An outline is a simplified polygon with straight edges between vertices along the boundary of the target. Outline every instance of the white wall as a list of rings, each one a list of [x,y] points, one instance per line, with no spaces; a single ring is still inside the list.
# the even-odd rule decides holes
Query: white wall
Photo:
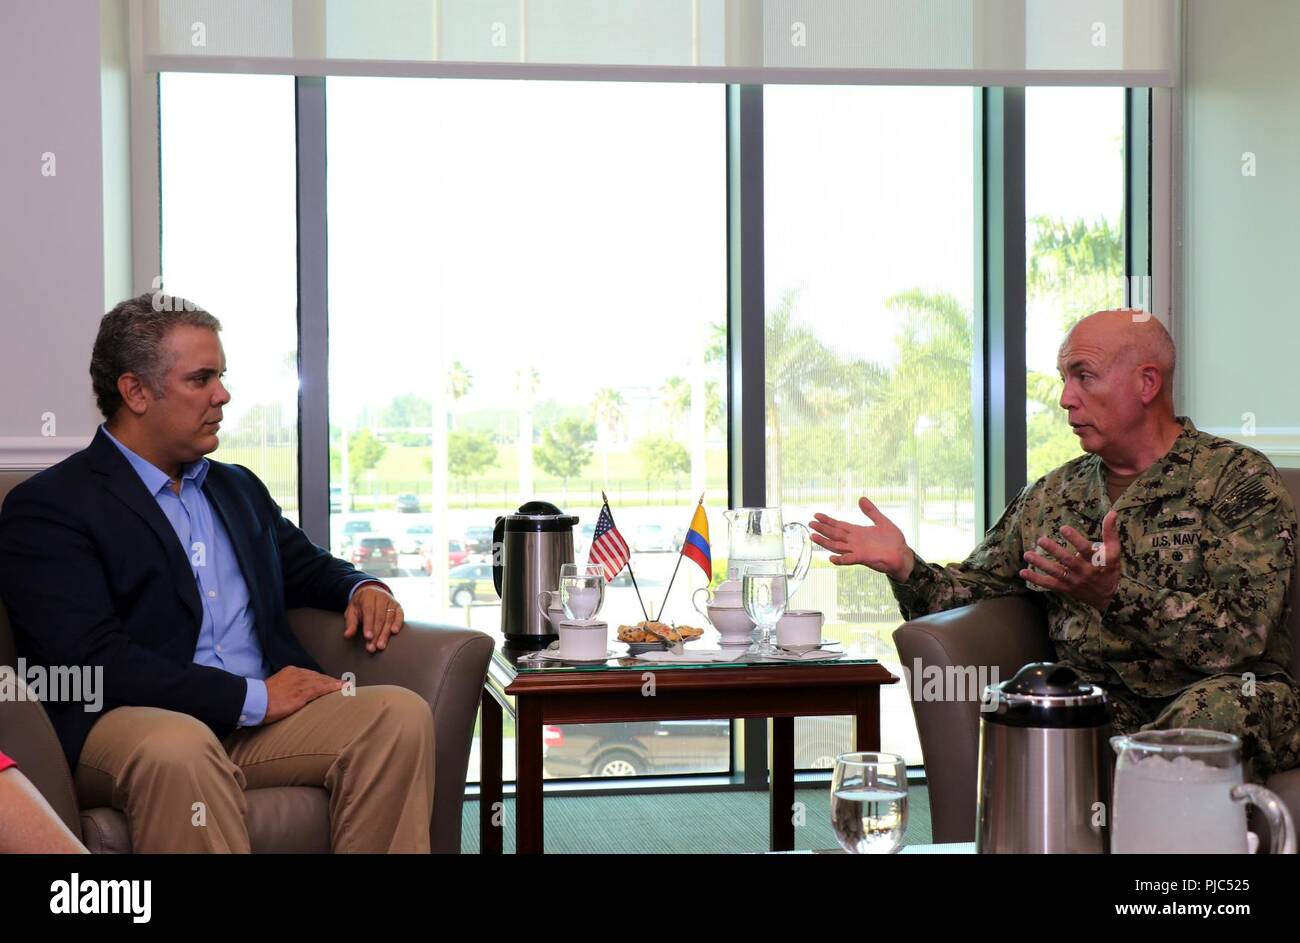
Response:
[[[113,262],[105,273],[104,159],[101,144],[101,8],[98,0],[25,1],[0,3],[0,465],[46,464],[85,444],[98,422],[87,370],[96,326],[105,309],[105,291],[129,284],[129,248],[114,237]],[[111,225],[129,195],[115,191]],[[55,438],[45,438],[46,414],[53,414]],[[53,155],[53,175],[43,175],[47,154]],[[120,146],[109,167],[124,167]]]
[[[1198,426],[1263,449],[1279,464],[1300,465],[1300,183],[1300,4],[1293,0],[1189,0],[1187,10],[1183,152],[1184,180],[1183,330],[1180,357],[1187,411]],[[1248,155],[1254,154],[1255,176],[1243,175]],[[1249,418],[1254,417],[1255,435],[1249,435]]]

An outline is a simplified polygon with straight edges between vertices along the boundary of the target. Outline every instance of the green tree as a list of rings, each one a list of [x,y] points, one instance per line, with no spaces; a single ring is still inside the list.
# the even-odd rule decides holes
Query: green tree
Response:
[[[665,380],[661,390],[668,416],[674,423],[689,416],[691,408],[692,390],[691,383],[682,377],[673,376]],[[724,420],[722,399],[718,382],[714,380],[705,380],[705,427],[716,431]]]
[[[459,478],[463,485],[466,479],[498,464],[498,455],[497,448],[486,433],[474,432],[451,431],[448,438],[448,473],[454,478]]]
[[[569,479],[581,473],[591,461],[596,436],[595,422],[576,418],[566,418],[546,428],[534,453],[534,461],[546,473],[562,479],[565,503],[567,500],[567,487]]]
[[[705,365],[711,365],[721,364],[725,363],[728,346],[728,335],[725,322],[710,322],[708,326],[707,339],[705,351]]]
[[[414,428],[429,428],[432,424],[432,404],[430,400],[412,392],[395,396],[380,414],[380,425],[390,430],[408,431]]]
[[[1045,308],[1057,312],[1062,340],[1075,323],[1094,311],[1118,307],[1124,303],[1122,227],[1104,218],[1092,223],[1081,219],[1068,221],[1040,216],[1030,219],[1031,242],[1027,280],[1027,305],[1030,309]],[[1028,476],[1031,481],[1080,454],[1078,440],[1069,426],[1066,414],[1060,407],[1061,382],[1058,374],[1030,370],[1027,376],[1027,418]]]
[[[453,401],[457,401],[468,395],[473,386],[473,375],[458,358],[453,363],[449,372],[448,383],[448,394]]]
[[[674,423],[689,414],[691,407],[691,383],[678,375],[666,379],[661,388],[661,393],[670,423]]]
[[[367,427],[358,430],[352,434],[349,445],[349,474],[351,491],[356,491],[363,474],[376,466],[386,452],[386,446],[373,435]]]
[[[657,482],[666,476],[690,472],[690,459],[685,446],[670,437],[664,436],[648,436],[638,441],[637,450],[647,480]]]
[[[774,310],[767,313],[765,336],[765,416],[768,429],[767,480],[783,483],[782,453],[783,437],[794,422],[812,420],[827,409],[826,394],[834,398],[838,359],[807,327],[794,323],[793,312],[798,292],[787,290]]]
[[[905,478],[912,501],[910,541],[918,542],[925,482],[929,476],[960,491],[973,485],[973,464],[970,459],[971,428],[971,375],[973,351],[973,314],[950,295],[913,290],[888,298],[887,307],[904,312],[903,325],[896,340],[897,360],[869,419],[869,435],[895,480]]]

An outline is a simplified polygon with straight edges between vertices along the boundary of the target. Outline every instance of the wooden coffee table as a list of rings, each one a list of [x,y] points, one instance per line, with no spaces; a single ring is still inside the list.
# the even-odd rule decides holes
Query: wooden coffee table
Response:
[[[794,849],[794,717],[848,715],[855,717],[855,750],[880,750],[880,686],[899,681],[875,659],[846,658],[829,662],[744,664],[736,663],[659,664],[623,658],[577,667],[547,661],[526,667],[515,662],[524,650],[508,649],[499,638],[482,695],[480,817],[481,852],[499,854],[502,850],[502,710],[509,710],[515,718],[517,759],[516,846],[518,853],[543,853],[543,728],[548,725],[673,720],[770,718],[770,847],[774,852]],[[644,694],[652,680],[654,696]]]

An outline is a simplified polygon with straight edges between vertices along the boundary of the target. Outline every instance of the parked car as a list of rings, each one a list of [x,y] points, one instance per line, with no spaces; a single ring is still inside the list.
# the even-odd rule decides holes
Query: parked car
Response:
[[[398,495],[396,499],[395,506],[396,511],[403,513],[417,513],[421,511],[421,506],[419,498],[416,494],[408,493]]]
[[[490,564],[472,563],[454,567],[449,573],[449,592],[451,603],[457,607],[466,607],[479,600],[495,600],[497,597]]]
[[[351,552],[350,561],[359,569],[373,576],[400,576],[397,552],[392,540],[388,537],[370,536],[361,536]]]
[[[544,727],[544,769],[552,777],[612,777],[728,769],[731,724],[729,720],[706,720],[643,722],[594,725],[555,725]],[[835,756],[852,748],[852,719],[848,717],[813,717],[795,719],[795,767],[801,769],[833,769]]]
[[[399,546],[399,552],[405,554],[420,554],[427,543],[432,533],[432,525],[427,523],[412,525],[406,528]]]
[[[354,544],[358,535],[372,532],[372,526],[370,521],[365,519],[354,519],[343,522],[341,533],[341,550],[349,550]]]
[[[447,567],[456,567],[467,562],[469,555],[462,541],[454,539],[448,541]],[[435,556],[430,545],[426,542],[421,551],[423,569],[427,575],[432,576]]]
[[[341,484],[331,484],[329,490],[329,507],[330,513],[341,513],[343,509],[343,493]]]
[[[492,552],[493,528],[489,526],[472,526],[467,529],[465,542],[467,549],[470,553],[488,554]]]
[[[633,550],[641,552],[675,551],[677,547],[673,540],[673,533],[662,525],[654,524],[645,524],[637,527],[633,533]]]
[[[591,542],[594,536],[595,524],[584,524],[575,532],[574,539],[574,546],[575,560],[581,560],[585,558]]]

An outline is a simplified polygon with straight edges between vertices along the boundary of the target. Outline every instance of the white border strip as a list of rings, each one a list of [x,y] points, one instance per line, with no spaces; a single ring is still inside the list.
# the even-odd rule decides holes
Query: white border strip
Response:
[[[150,72],[189,72],[279,74],[302,76],[356,76],[497,79],[511,80],[677,82],[733,84],[778,84],[954,86],[1058,86],[1173,87],[1176,70],[1088,70],[872,69],[709,66],[705,67],[544,63],[474,62],[268,57],[251,58],[214,55],[177,55],[145,54],[143,67]]]

